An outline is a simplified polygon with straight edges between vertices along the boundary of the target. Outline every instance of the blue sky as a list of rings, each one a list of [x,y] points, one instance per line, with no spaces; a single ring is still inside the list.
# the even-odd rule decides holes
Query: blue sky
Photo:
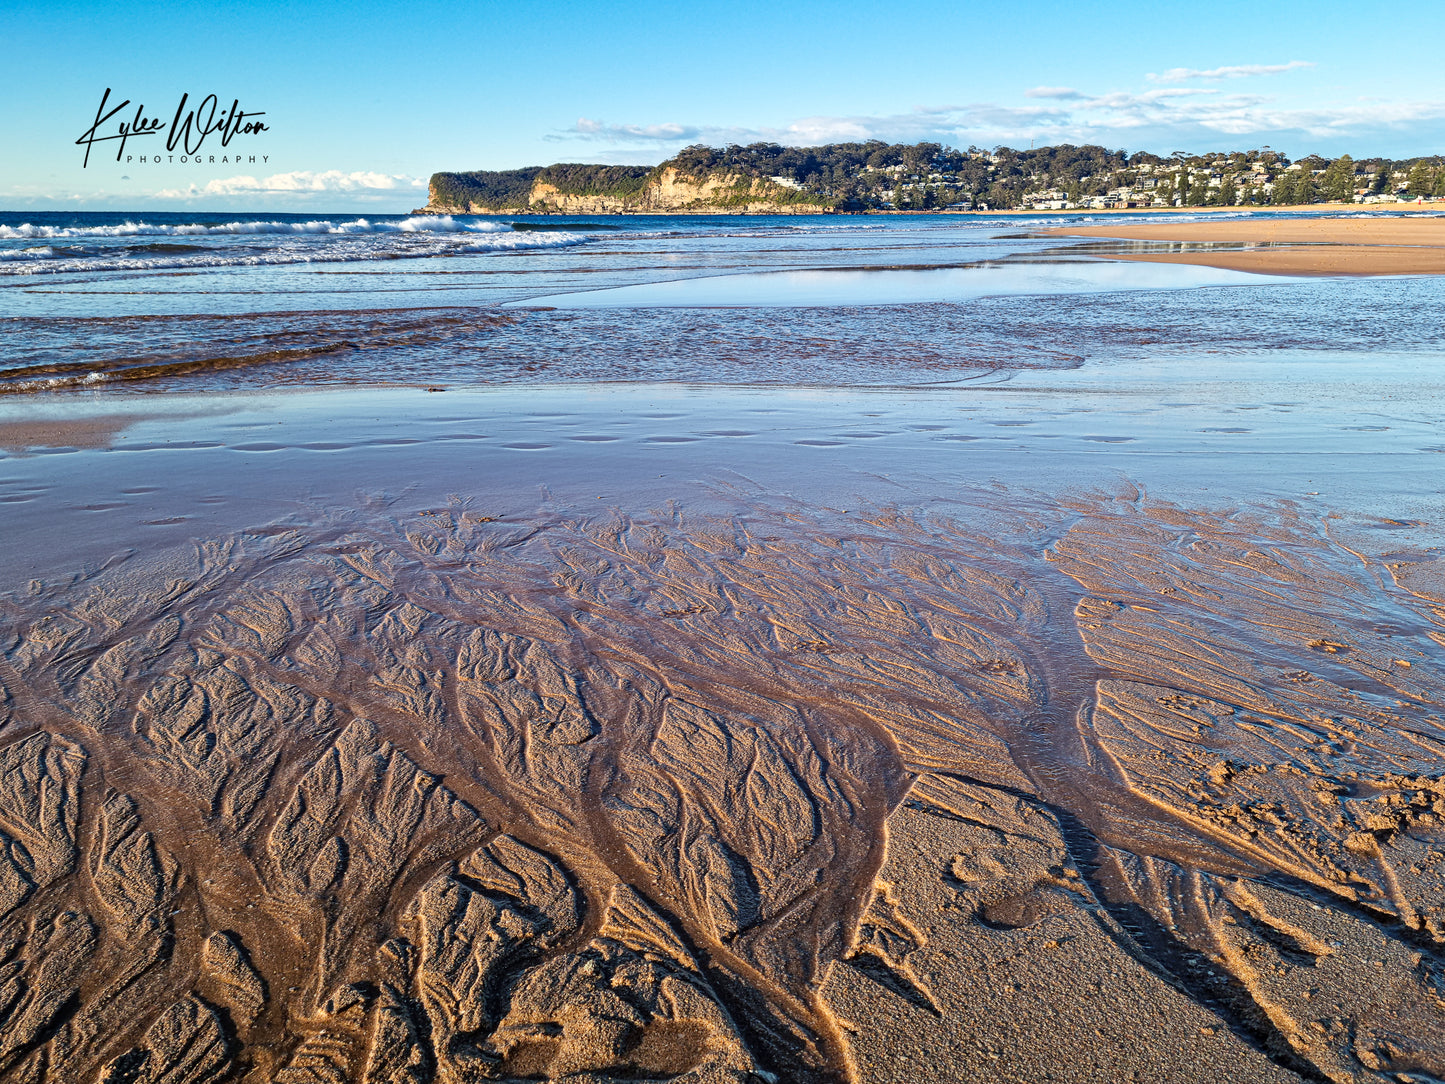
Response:
[[[558,161],[655,163],[688,143],[767,140],[798,145],[850,139],[934,140],[960,147],[1088,142],[1161,153],[1270,146],[1296,157],[1310,153],[1405,156],[1445,152],[1445,84],[1438,53],[1445,36],[1445,5],[1416,4],[1373,19],[1361,4],[1273,2],[1143,6],[1093,3],[967,4],[902,0],[718,4],[510,3],[48,3],[8,0],[0,9],[0,209],[226,209],[404,211],[425,202],[424,178],[437,169],[505,168]],[[183,92],[195,103],[209,93],[264,115],[269,131],[232,140],[244,161],[224,163],[217,137],[208,137],[202,163],[114,161],[115,142],[96,144],[87,168],[74,141],[90,124],[107,86],[114,95],[169,123]],[[164,137],[128,143],[133,160]]]

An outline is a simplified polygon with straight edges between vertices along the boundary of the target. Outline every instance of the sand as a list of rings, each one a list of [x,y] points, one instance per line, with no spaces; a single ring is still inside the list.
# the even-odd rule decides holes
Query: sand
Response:
[[[1092,253],[1113,259],[1192,264],[1267,274],[1305,275],[1445,274],[1445,217],[1412,216],[1400,218],[1329,218],[1253,219],[1175,223],[1064,227],[1039,231],[1051,235],[1170,243],[1151,246],[1110,246],[1090,249]]]
[[[915,504],[802,502],[741,479],[719,488],[648,476],[619,453],[597,453],[595,497],[507,490],[504,451],[438,472],[413,444],[388,447],[391,476],[426,470],[429,498],[350,488],[377,473],[376,449],[265,450],[242,428],[252,464],[275,457],[290,512],[243,528],[192,526],[194,545],[138,547],[132,529],[91,535],[91,559],[7,589],[0,602],[0,1077],[9,1080],[344,1082],[531,1080],[943,1084],[956,1081],[1387,1081],[1444,1076],[1445,755],[1445,580],[1437,557],[1403,547],[1375,555],[1291,504],[1215,507],[1153,498],[1124,481],[1109,491],[948,487]],[[161,455],[172,478],[210,452],[70,452],[79,470],[130,470],[102,484],[129,486]],[[153,488],[143,522],[171,522],[196,508]]]
[[[0,449],[18,452],[41,448],[107,448],[116,435],[148,417],[144,414],[105,414],[70,418],[35,418],[0,421]]]

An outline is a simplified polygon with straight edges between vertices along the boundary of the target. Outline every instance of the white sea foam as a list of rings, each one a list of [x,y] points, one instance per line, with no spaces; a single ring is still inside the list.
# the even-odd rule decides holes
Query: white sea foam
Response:
[[[25,249],[7,250],[0,250],[0,260],[20,261],[25,260],[53,259],[58,255],[52,246],[34,246]]]
[[[0,251],[0,277],[23,275],[161,270],[165,269],[270,266],[310,263],[351,262],[462,255],[482,255],[493,252],[554,249],[580,245],[594,239],[587,234],[570,232],[528,233],[509,231],[439,231],[391,230],[392,237],[368,236],[298,239],[263,248],[227,246],[199,252],[137,254],[124,250],[93,249],[93,254],[77,257],[75,248],[59,250],[45,246]]]
[[[814,223],[810,222],[801,224],[788,223],[780,228],[797,232],[818,233],[832,231],[841,231],[856,232],[884,230],[890,228],[883,224],[863,224],[853,221],[839,223]]]
[[[16,227],[0,225],[0,239],[50,239],[155,236],[276,235],[343,235],[389,233],[512,233],[511,225],[494,222],[458,222],[450,216],[414,216],[398,222],[373,222],[363,218],[345,221],[317,220],[302,222],[265,221],[253,222],[161,224],[142,221],[100,226],[60,227],[25,223]]]

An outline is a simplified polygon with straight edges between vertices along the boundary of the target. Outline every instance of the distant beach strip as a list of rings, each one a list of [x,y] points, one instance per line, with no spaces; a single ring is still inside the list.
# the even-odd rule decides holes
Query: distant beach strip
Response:
[[[1301,275],[1380,275],[1445,273],[1445,215],[1414,214],[1399,218],[1359,217],[1246,219],[1157,223],[1120,222],[1108,225],[1051,227],[1039,232],[1043,235],[1141,241],[1148,245],[1098,245],[1090,251],[1110,259],[1189,264],[1266,274]]]

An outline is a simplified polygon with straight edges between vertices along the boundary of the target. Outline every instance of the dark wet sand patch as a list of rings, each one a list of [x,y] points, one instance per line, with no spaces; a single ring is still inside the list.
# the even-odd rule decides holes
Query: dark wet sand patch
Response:
[[[0,448],[12,451],[45,448],[109,448],[116,436],[139,422],[152,419],[153,415],[139,414],[86,415],[72,418],[12,419],[0,421]]]

